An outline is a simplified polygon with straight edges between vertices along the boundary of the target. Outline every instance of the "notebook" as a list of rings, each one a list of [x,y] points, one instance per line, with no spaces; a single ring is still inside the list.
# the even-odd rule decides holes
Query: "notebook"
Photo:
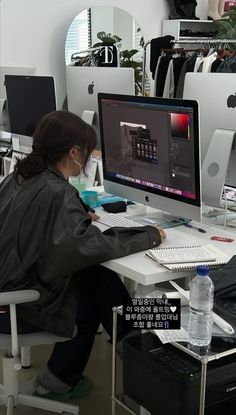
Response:
[[[207,245],[203,247],[201,246],[184,246],[165,248],[158,248],[150,249],[145,255],[155,261],[169,270],[173,272],[195,270],[198,265],[206,265],[210,268],[217,268],[225,264],[230,260],[230,256],[224,253],[212,245]]]

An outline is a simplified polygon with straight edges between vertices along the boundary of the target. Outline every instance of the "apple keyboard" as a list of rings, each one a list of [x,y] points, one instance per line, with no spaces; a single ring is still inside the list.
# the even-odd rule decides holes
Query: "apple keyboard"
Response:
[[[96,222],[100,223],[108,227],[138,227],[143,226],[143,225],[134,221],[123,216],[111,213],[102,213],[99,218]]]

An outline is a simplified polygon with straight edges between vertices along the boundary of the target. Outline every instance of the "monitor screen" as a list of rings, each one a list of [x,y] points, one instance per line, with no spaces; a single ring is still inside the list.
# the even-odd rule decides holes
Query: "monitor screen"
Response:
[[[103,165],[105,190],[109,192],[153,207],[175,215],[192,219],[200,220],[201,214],[199,151],[198,105],[195,101],[108,94],[98,94]]]
[[[32,137],[37,122],[46,114],[52,111],[56,110],[56,102],[54,82],[53,77],[41,76],[23,76],[5,75],[5,82],[7,97],[9,117],[10,127],[11,132]]]
[[[8,110],[6,100],[5,75],[34,75],[36,70],[36,68],[26,67],[4,66],[0,66],[0,130],[5,131],[10,131],[9,121]]]

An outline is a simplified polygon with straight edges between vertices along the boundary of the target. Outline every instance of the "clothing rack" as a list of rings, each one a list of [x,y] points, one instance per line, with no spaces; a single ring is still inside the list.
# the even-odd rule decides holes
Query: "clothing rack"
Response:
[[[226,46],[232,43],[236,43],[236,39],[208,39],[204,38],[200,39],[196,39],[184,39],[179,40],[175,39],[176,40],[171,40],[170,43],[177,44],[186,44],[205,45],[213,46],[216,45],[222,45]],[[151,43],[151,41],[147,41],[144,46],[143,58],[142,77],[142,95],[146,94],[145,93],[145,73],[146,67],[147,49],[148,47]]]
[[[184,39],[178,40],[171,40],[170,42],[174,44],[198,44],[215,45],[217,44],[222,45],[227,45],[231,43],[236,43],[236,39],[208,39],[204,38],[204,39],[196,39],[182,40]]]

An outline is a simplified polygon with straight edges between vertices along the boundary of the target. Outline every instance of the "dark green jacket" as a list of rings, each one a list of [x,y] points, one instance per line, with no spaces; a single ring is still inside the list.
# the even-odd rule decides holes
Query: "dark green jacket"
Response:
[[[59,335],[72,336],[76,310],[76,299],[74,295],[72,275],[87,267],[155,246],[160,245],[160,236],[158,231],[150,226],[134,228],[111,228],[103,233],[97,227],[93,225],[80,199],[77,190],[68,183],[56,169],[51,168],[17,185],[12,173],[3,181],[0,188],[0,291],[27,289],[37,289],[40,293],[40,298],[37,302],[18,307],[20,317],[24,320],[35,324],[43,329]]]

